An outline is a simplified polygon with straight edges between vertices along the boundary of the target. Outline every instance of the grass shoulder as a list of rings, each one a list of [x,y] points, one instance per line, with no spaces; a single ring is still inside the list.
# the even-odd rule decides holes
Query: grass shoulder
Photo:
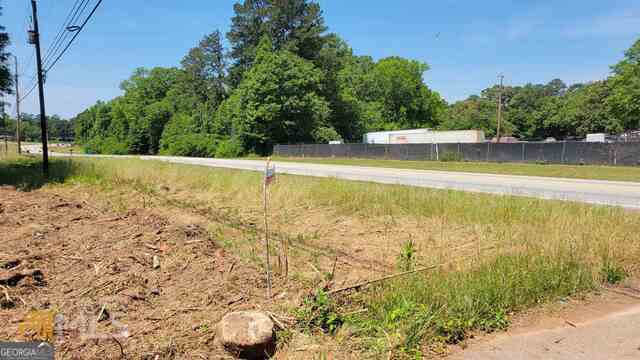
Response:
[[[526,163],[501,163],[479,162],[437,161],[384,160],[370,159],[309,158],[272,157],[276,161],[340,165],[375,167],[394,168],[416,170],[427,170],[461,172],[531,176],[602,180],[638,182],[640,178],[640,167],[608,166],[580,165],[540,164]]]

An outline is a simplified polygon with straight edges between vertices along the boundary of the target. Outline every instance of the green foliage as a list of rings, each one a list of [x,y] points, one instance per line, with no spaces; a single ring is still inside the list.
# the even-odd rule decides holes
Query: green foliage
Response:
[[[215,136],[198,131],[199,125],[196,119],[192,116],[181,114],[177,114],[168,122],[164,129],[160,143],[160,154],[165,155],[200,157],[213,157],[216,151],[217,143]]]
[[[424,74],[430,68],[424,62],[393,56],[374,61],[370,56],[355,56],[350,46],[336,34],[328,33],[319,3],[308,0],[245,0],[236,3],[230,29],[226,35],[231,48],[225,51],[221,32],[216,30],[207,35],[183,57],[180,68],[137,69],[130,78],[122,82],[123,95],[106,103],[99,102],[76,116],[72,130],[68,123],[57,122],[50,130],[61,138],[76,136],[78,142],[99,152],[150,154],[185,154],[191,156],[231,156],[238,153],[269,154],[274,144],[280,144],[342,140],[350,142],[360,141],[364,133],[371,131],[429,127],[449,130],[482,129],[488,137],[496,136],[498,94],[503,105],[502,135],[513,135],[524,140],[543,140],[548,137],[560,139],[596,132],[618,133],[640,127],[640,39],[627,51],[623,60],[612,67],[612,76],[603,81],[569,86],[557,78],[546,84],[527,84],[520,86],[491,87],[465,100],[449,105],[426,84]],[[0,93],[3,85],[3,50],[8,40],[0,35]],[[168,129],[176,117],[190,118],[186,127]],[[35,125],[25,127],[25,137],[32,139],[39,136]],[[218,142],[227,140],[221,150],[217,152]],[[7,132],[10,126],[0,124],[0,131]]]
[[[99,102],[76,117],[75,132],[80,143],[89,145],[93,152],[113,151],[115,146],[103,146],[105,138],[118,139],[123,145],[116,150],[121,153],[126,144],[129,153],[152,154],[216,154],[205,144],[212,138],[215,142],[230,139],[241,144],[242,150],[227,151],[228,144],[223,145],[218,155],[228,156],[238,153],[268,154],[275,143],[324,142],[335,140],[359,141],[366,131],[424,126],[434,127],[439,123],[446,108],[445,102],[425,85],[422,74],[429,68],[425,63],[393,56],[376,62],[369,57],[356,57],[347,43],[334,34],[324,35],[327,29],[319,5],[313,1],[295,0],[285,2],[246,0],[235,5],[231,28],[227,35],[230,45],[231,66],[227,66],[220,31],[215,31],[203,38],[182,60],[180,68],[137,69],[121,86],[124,95],[107,103]],[[170,124],[178,116],[191,117],[189,124],[178,131]]]
[[[313,132],[312,135],[316,143],[327,143],[331,141],[339,141],[343,140],[340,134],[332,127],[326,127],[324,126],[316,128]]]
[[[228,139],[222,141],[219,143],[215,152],[215,158],[232,158],[239,157],[243,152],[242,144],[237,141],[238,140],[232,139]]]
[[[423,73],[429,68],[426,64],[397,57],[384,58],[375,64],[370,57],[358,57],[353,59],[339,72],[338,79],[340,99],[345,106],[344,113],[352,117],[351,137],[359,140],[364,133],[370,131],[422,127],[433,127],[437,125],[447,106],[438,94],[430,90],[423,82]]]
[[[601,275],[603,279],[603,282],[613,285],[617,284],[627,278],[628,274],[624,268],[615,264],[611,259],[605,259],[602,266],[601,271]]]
[[[305,298],[301,307],[297,309],[295,313],[298,321],[303,328],[308,329],[318,328],[324,332],[332,334],[341,326],[344,320],[336,310],[336,306],[333,300],[324,290],[318,289],[314,294]]]
[[[432,344],[442,343],[455,344],[465,340],[472,331],[492,332],[505,329],[510,323],[508,314],[551,299],[568,296],[577,292],[594,286],[594,280],[590,272],[583,266],[569,259],[562,259],[530,254],[516,255],[503,255],[474,269],[461,271],[438,271],[397,280],[370,290],[371,294],[365,294],[357,299],[359,305],[370,310],[366,316],[350,318],[349,322],[366,335],[386,338],[397,335],[403,340],[399,346],[401,351],[412,353],[425,341]]]
[[[635,129],[640,128],[640,40],[637,40],[625,53],[624,59],[613,67],[614,76],[609,79],[611,86],[611,93],[607,100],[607,105],[610,106],[613,116],[619,120],[624,129]]]
[[[582,137],[589,133],[602,132],[616,134],[640,128],[640,60],[640,39],[625,53],[625,58],[613,67],[613,75],[607,79],[586,84],[576,84],[569,87],[558,78],[546,84],[527,84],[523,86],[507,86],[502,89],[502,99],[504,112],[503,125],[503,134],[515,136],[525,140],[542,140],[548,137],[562,138],[575,136]],[[440,126],[441,129],[483,129],[488,136],[495,136],[497,120],[496,116],[499,88],[495,86],[482,91],[481,96],[473,96],[450,106]]]
[[[272,1],[253,0],[245,0],[234,5],[235,14],[231,21],[231,28],[227,35],[231,48],[230,55],[234,62],[230,70],[230,81],[234,86],[238,86],[255,61],[260,41],[265,35],[271,39],[275,50],[286,50],[306,60],[316,59],[325,39],[322,35],[326,30],[320,7],[317,3],[306,0]]]
[[[298,142],[308,142],[313,140],[313,131],[325,124],[330,112],[328,104],[319,94],[322,74],[310,63],[288,51],[273,51],[270,40],[265,37],[260,45],[255,63],[245,76],[244,80],[227,101],[220,108],[219,123],[230,124],[232,134],[242,143],[245,150],[262,154],[270,152],[273,145],[277,143]]]
[[[0,95],[8,94],[12,93],[13,78],[9,63],[10,54],[7,50],[7,48],[10,44],[10,39],[9,35],[5,30],[4,26],[0,25]],[[0,7],[0,14],[1,16],[2,7]]]
[[[416,256],[417,250],[414,242],[410,239],[404,243],[398,256],[398,266],[401,271],[410,271],[414,269],[416,261]]]
[[[90,154],[106,154],[125,155],[130,153],[130,148],[128,144],[112,136],[109,136],[105,138],[94,138],[87,142],[84,146],[86,152]]]

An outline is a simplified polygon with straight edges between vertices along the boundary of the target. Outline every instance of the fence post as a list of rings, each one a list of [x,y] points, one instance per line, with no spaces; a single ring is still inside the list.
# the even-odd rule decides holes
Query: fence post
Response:
[[[486,162],[489,162],[490,156],[490,152],[491,142],[488,142],[487,145],[486,158]]]
[[[439,161],[439,143],[437,143],[435,144],[436,154],[436,161]]]
[[[565,163],[566,147],[566,141],[563,141],[562,151],[561,156],[561,163]]]

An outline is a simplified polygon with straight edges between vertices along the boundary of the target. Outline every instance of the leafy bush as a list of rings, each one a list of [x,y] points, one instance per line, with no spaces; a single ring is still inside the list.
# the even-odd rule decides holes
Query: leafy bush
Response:
[[[628,275],[625,269],[615,264],[609,260],[605,260],[602,266],[601,273],[604,282],[613,285],[617,284],[624,280]]]
[[[130,153],[129,145],[126,141],[121,141],[114,137],[108,137],[106,138],[94,138],[92,139],[84,145],[85,152],[89,154],[104,154],[125,155]]]
[[[242,145],[237,141],[233,139],[227,139],[229,140],[224,140],[219,143],[215,152],[215,158],[232,158],[240,156],[243,152]]]
[[[343,320],[336,310],[336,306],[334,302],[324,290],[319,289],[311,296],[305,298],[302,306],[296,310],[296,316],[298,320],[304,328],[319,328],[324,332],[332,334],[340,327],[343,322]]]
[[[199,133],[192,133],[190,134],[184,134],[173,136],[170,141],[166,141],[163,137],[162,144],[161,154],[166,155],[198,157],[213,157],[216,153],[216,139],[211,135]]]
[[[343,140],[339,133],[332,127],[319,127],[313,131],[313,136],[314,140],[318,143],[327,143],[331,141],[341,141]]]

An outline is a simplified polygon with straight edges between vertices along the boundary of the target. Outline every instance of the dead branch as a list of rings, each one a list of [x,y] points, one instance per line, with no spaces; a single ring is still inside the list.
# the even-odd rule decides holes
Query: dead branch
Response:
[[[425,267],[409,271],[390,275],[376,279],[362,282],[357,284],[337,289],[331,290],[326,294],[333,295],[347,291],[352,290],[358,290],[366,286],[386,281],[400,277],[420,272],[428,271],[440,267],[440,265],[433,265],[435,266]]]

